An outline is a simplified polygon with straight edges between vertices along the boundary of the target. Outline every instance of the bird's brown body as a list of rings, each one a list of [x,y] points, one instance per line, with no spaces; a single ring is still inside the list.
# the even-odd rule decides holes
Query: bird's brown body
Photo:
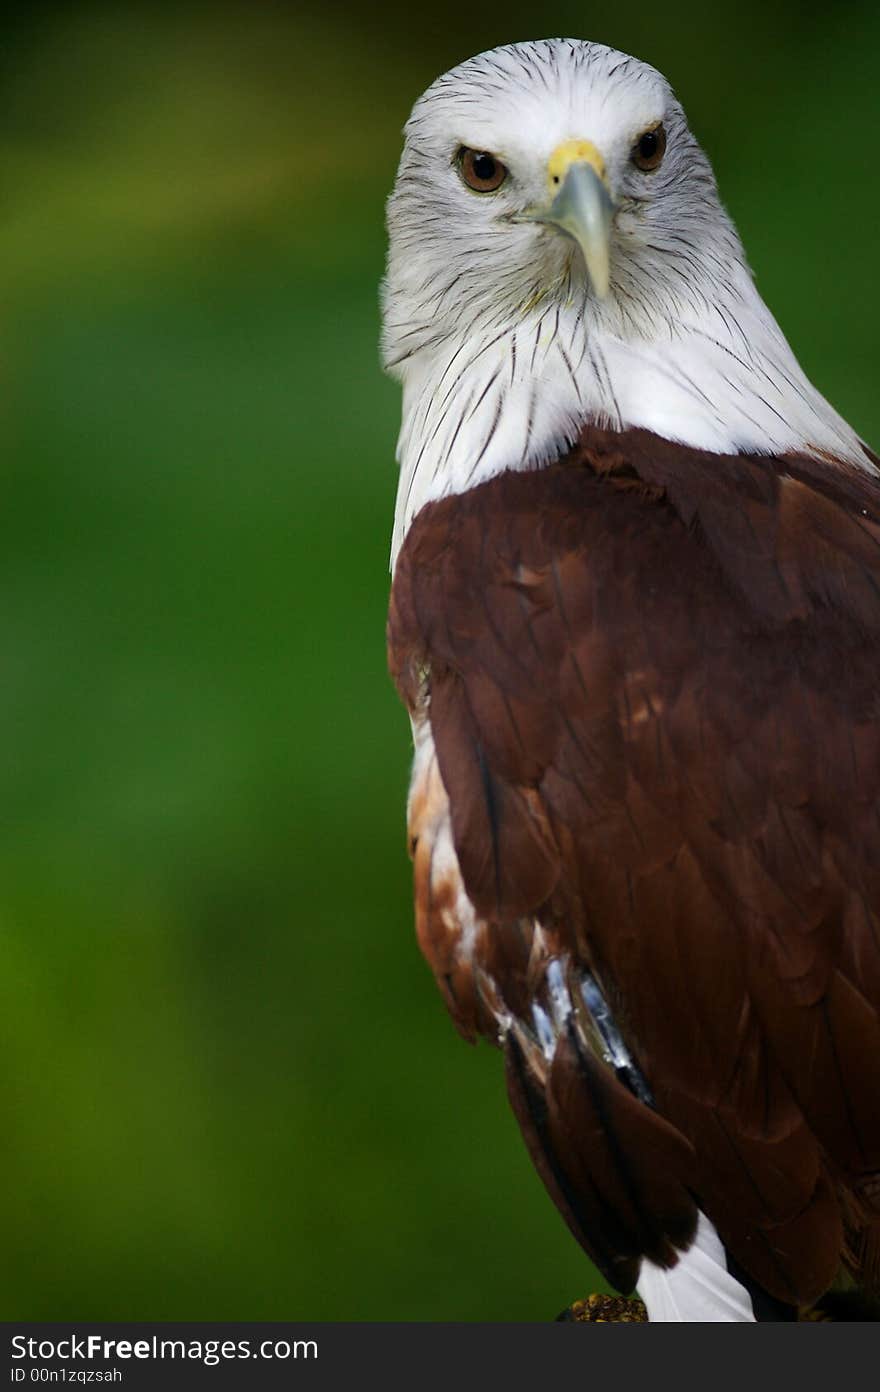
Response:
[[[388,631],[390,669],[414,721],[418,747],[409,810],[419,940],[460,1031],[503,1045],[510,1095],[534,1162],[572,1230],[617,1287],[633,1287],[642,1255],[667,1266],[692,1237],[698,1206],[709,1216],[735,1260],[766,1292],[791,1304],[812,1301],[843,1268],[877,1285],[880,1212],[880,481],[852,467],[813,458],[709,455],[636,429],[612,433],[590,427],[558,464],[499,476],[420,510],[396,563]],[[608,1057],[581,987],[586,978],[602,992],[648,1096]]]

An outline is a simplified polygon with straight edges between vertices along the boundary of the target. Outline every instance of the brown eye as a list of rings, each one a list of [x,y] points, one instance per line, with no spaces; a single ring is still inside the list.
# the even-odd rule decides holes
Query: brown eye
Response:
[[[462,148],[459,154],[459,163],[462,178],[470,189],[484,193],[493,192],[499,188],[504,181],[508,172],[506,166],[491,153]]]
[[[661,163],[665,154],[667,141],[664,127],[662,123],[643,133],[633,147],[632,158],[637,167],[646,172],[654,171]]]

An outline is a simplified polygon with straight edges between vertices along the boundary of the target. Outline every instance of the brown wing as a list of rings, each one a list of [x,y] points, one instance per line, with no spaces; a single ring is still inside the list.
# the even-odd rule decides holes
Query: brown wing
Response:
[[[619,435],[590,429],[566,459],[541,471],[504,474],[466,494],[429,505],[417,516],[397,564],[389,623],[390,667],[415,720],[420,747],[411,803],[420,939],[461,1029],[505,1044],[509,1091],[534,1161],[574,1233],[617,1285],[632,1286],[642,1253],[669,1265],[692,1234],[697,1199],[740,1264],[775,1297],[809,1302],[830,1284],[842,1258],[871,1267],[880,1168],[880,485],[831,461],[710,456],[635,430]],[[635,1096],[612,1049],[599,1037],[582,989],[586,980],[600,987],[655,1106]]]

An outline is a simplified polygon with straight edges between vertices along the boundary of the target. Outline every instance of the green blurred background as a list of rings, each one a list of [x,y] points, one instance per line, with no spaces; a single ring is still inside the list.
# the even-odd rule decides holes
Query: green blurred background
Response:
[[[670,76],[711,156],[766,296],[812,377],[869,440],[879,443],[878,350],[877,5],[697,5],[453,3],[422,17],[406,4],[355,8],[136,4],[35,6],[7,20],[0,70],[3,469],[0,533],[0,1315],[9,1318],[548,1319],[596,1280],[534,1176],[505,1103],[498,1055],[459,1043],[415,947],[403,829],[409,728],[385,674],[383,640],[398,398],[379,372],[377,288],[384,255],[383,209],[409,104],[439,71],[493,43],[560,32],[600,39],[646,57]]]

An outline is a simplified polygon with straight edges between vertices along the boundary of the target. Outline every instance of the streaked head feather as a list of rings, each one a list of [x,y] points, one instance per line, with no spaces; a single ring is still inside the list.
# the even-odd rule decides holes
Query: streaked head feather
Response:
[[[404,399],[398,454],[401,466],[392,563],[414,514],[430,499],[473,486],[503,469],[535,467],[561,453],[588,419],[614,427],[643,426],[672,439],[717,452],[810,450],[868,466],[857,436],[807,380],[753,281],[738,235],[719,198],[712,170],[666,80],[649,65],[600,44],[558,39],[506,46],[472,58],[438,79],[418,101],[406,126],[404,150],[388,209],[389,255],[384,290],[383,354],[386,368],[403,383]],[[544,192],[548,159],[562,141],[587,138],[601,150],[616,211],[612,232],[610,294],[596,298],[575,242],[544,225],[510,220]],[[461,146],[493,152],[510,168],[499,191],[480,196],[464,186],[455,162]],[[660,120],[668,131],[667,157],[647,176],[629,158],[639,133]]]

